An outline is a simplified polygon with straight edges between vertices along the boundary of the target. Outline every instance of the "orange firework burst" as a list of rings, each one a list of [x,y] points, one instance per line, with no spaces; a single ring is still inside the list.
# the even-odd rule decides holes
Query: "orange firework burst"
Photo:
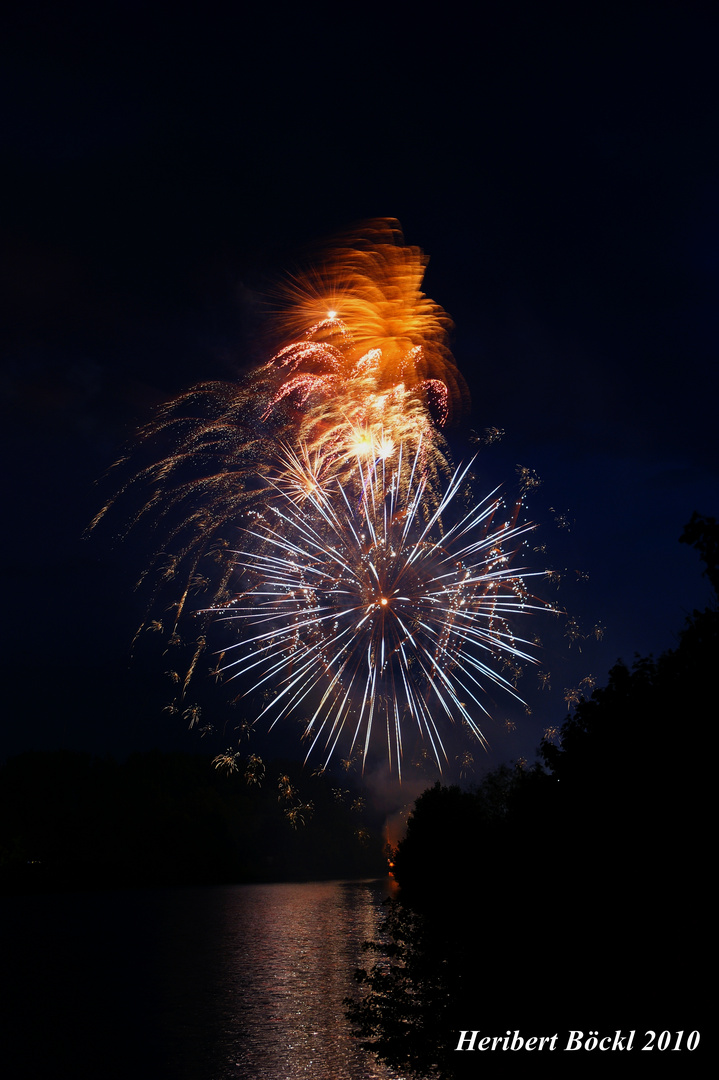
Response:
[[[299,437],[309,446],[353,463],[357,453],[381,444],[394,450],[401,444],[413,451],[422,443],[425,455],[438,454],[441,459],[433,468],[444,465],[444,445],[437,429],[466,405],[466,389],[447,344],[451,321],[445,311],[420,291],[427,261],[419,248],[405,246],[397,221],[381,219],[364,226],[361,234],[351,234],[337,242],[314,272],[301,280],[295,279],[286,287],[279,323],[291,342],[278,352],[272,362],[282,382],[268,404],[267,417],[281,404],[293,403],[298,410]]]

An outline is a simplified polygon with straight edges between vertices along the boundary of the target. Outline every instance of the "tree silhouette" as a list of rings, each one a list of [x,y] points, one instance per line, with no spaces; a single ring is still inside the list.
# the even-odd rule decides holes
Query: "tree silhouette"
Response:
[[[706,609],[694,611],[679,634],[677,646],[657,657],[636,658],[631,668],[620,661],[612,668],[606,685],[580,701],[561,727],[557,744],[544,740],[534,770],[500,768],[471,793],[436,785],[419,798],[394,863],[401,894],[385,926],[390,946],[375,945],[382,959],[359,977],[367,993],[349,1012],[362,1034],[388,1062],[424,1075],[477,1075],[475,1055],[454,1052],[460,1029],[503,1032],[524,1026],[532,1031],[596,1027],[689,1031],[698,1028],[704,991],[698,968],[706,951],[707,899],[711,894],[705,845],[709,829],[708,794],[711,789],[707,737],[716,709],[715,669],[719,646],[719,610],[715,599]],[[714,520],[695,514],[680,539],[698,549],[715,592],[718,582],[719,528]]]
[[[704,575],[707,576],[714,590],[715,596],[719,596],[719,528],[715,518],[702,516],[695,511],[680,538],[680,542],[689,544],[697,549],[705,565]]]

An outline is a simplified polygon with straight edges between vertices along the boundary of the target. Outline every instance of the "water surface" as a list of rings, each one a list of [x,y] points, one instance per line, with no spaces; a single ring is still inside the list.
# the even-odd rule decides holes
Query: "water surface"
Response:
[[[4,1060],[14,1062],[10,1076],[56,1077],[61,1070],[75,1076],[149,1078],[156,1080],[293,1080],[310,1076],[316,1080],[393,1080],[398,1076],[359,1048],[344,1017],[343,998],[358,993],[352,972],[369,959],[361,950],[362,941],[375,937],[388,881],[253,885],[171,890],[137,890],[16,897],[3,900],[3,1021],[7,1026]]]

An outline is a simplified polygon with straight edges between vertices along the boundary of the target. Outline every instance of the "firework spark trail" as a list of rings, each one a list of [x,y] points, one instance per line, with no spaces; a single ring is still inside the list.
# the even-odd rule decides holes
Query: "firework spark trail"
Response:
[[[380,454],[371,462],[357,458],[354,489],[363,492],[358,505],[342,484],[313,485],[310,473],[298,496],[282,472],[270,482],[276,498],[268,512],[255,512],[255,525],[245,531],[255,544],[236,554],[237,565],[252,581],[240,597],[216,613],[241,626],[240,640],[230,647],[244,653],[225,667],[234,676],[255,672],[255,689],[270,684],[276,695],[260,715],[273,714],[272,725],[302,709],[311,714],[304,725],[311,751],[323,740],[327,764],[346,728],[350,729],[352,750],[359,743],[366,759],[376,721],[386,727],[389,759],[401,772],[402,730],[409,720],[429,742],[440,770],[446,754],[431,703],[450,719],[460,718],[482,743],[485,739],[464,698],[487,714],[482,698],[488,682],[519,698],[511,683],[494,666],[504,656],[533,660],[508,628],[506,617],[542,605],[529,603],[524,572],[509,565],[530,526],[507,522],[491,527],[502,503],[491,495],[437,535],[439,520],[450,516],[470,466],[457,470],[428,521],[421,516],[427,481],[420,468],[421,446],[408,464],[409,484],[400,483],[403,465],[401,449],[392,468]],[[296,484],[299,458],[290,451],[287,457]]]

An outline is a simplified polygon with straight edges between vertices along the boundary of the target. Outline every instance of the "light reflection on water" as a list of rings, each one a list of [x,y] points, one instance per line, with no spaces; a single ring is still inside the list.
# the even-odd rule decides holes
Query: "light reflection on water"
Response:
[[[352,972],[369,958],[360,949],[363,941],[376,936],[382,899],[391,891],[388,881],[229,886],[203,889],[137,891],[14,898],[4,904],[5,929],[17,930],[9,951],[10,971],[15,963],[13,1006],[25,1030],[15,1049],[24,1050],[28,1076],[51,1065],[54,1073],[65,1057],[77,1077],[123,1075],[132,1080],[147,1076],[157,1080],[293,1080],[310,1076],[315,1080],[388,1080],[399,1076],[361,1050],[344,1017],[343,999],[358,992]]]
[[[202,1043],[207,1026],[214,1028],[213,1053],[219,1077],[249,1077],[276,1080],[304,1077],[323,1078],[386,1078],[394,1075],[361,1051],[349,1032],[342,999],[358,990],[351,975],[363,961],[362,942],[376,936],[380,903],[389,890],[385,882],[333,882],[244,886],[211,891],[216,902],[214,932],[200,941],[204,956],[182,951],[167,957],[166,1020],[188,1011],[187,989],[191,986],[193,1038]],[[203,1008],[197,1010],[198,974],[201,971]],[[179,922],[171,938],[176,941]]]

